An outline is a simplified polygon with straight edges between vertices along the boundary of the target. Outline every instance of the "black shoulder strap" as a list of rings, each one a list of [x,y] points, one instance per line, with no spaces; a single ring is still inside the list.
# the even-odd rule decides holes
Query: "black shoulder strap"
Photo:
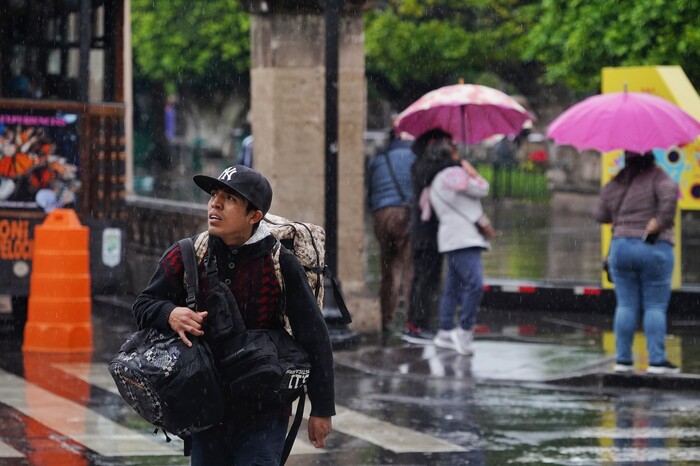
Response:
[[[294,420],[287,434],[280,461],[280,465],[284,465],[287,460],[297,436],[298,432],[303,416],[306,394],[305,389],[298,400],[297,408]]]
[[[389,156],[387,151],[382,153],[386,161],[391,178],[397,189],[400,197],[403,203],[407,203],[407,198],[397,179]]]
[[[471,223],[475,223],[480,219],[472,220],[463,212],[450,203],[440,194],[439,190],[430,188],[430,192],[435,194],[437,198],[441,200],[443,204],[465,219]]]
[[[185,281],[187,292],[187,306],[191,309],[196,309],[196,294],[199,289],[199,278],[198,269],[193,242],[190,237],[178,241],[184,265]]]
[[[324,268],[324,273],[329,279],[332,290],[333,296],[334,298],[341,316],[340,324],[347,325],[353,322],[346,304],[345,303],[339,283],[330,270],[330,268],[326,265]]]
[[[190,237],[178,241],[184,266],[185,284],[187,291],[187,300],[186,298],[187,307],[194,310],[196,309],[196,294],[199,289],[199,276],[198,269],[193,242]],[[190,456],[191,448],[191,436],[184,437],[184,456]]]
[[[221,285],[218,276],[218,269],[217,260],[215,254],[210,254],[205,257],[204,263],[206,271],[208,289],[210,293],[219,293],[222,299],[226,301],[225,304],[219,307],[216,312],[224,312],[227,317],[225,320],[227,320],[226,329],[229,325],[236,335],[246,331],[246,327],[240,312],[236,301],[230,289],[225,285]],[[209,309],[208,312],[214,312],[214,309]],[[223,329],[226,327],[219,327]]]

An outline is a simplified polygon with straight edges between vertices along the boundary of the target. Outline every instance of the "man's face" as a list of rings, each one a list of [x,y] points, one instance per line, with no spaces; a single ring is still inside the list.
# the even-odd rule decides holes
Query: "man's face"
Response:
[[[248,202],[243,198],[229,191],[216,188],[210,192],[211,196],[208,203],[208,230],[209,234],[219,237],[229,246],[240,246],[251,237],[253,225],[262,218],[262,213],[258,210],[252,210],[248,211]]]

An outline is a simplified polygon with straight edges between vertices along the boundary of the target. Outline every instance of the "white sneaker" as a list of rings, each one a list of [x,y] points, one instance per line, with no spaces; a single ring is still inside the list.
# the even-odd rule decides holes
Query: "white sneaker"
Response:
[[[456,350],[455,344],[452,338],[452,330],[439,330],[433,339],[433,344],[438,347],[445,348],[453,350]]]
[[[614,372],[619,373],[629,373],[634,372],[634,365],[630,363],[623,363],[617,362],[614,367]]]
[[[650,364],[647,369],[647,374],[654,374],[658,375],[667,374],[676,374],[680,372],[679,368],[673,364],[667,361],[664,362],[664,363],[653,365]]]
[[[469,355],[473,354],[472,344],[473,340],[473,334],[471,331],[465,330],[460,327],[451,330],[451,337],[457,352],[463,355]]]

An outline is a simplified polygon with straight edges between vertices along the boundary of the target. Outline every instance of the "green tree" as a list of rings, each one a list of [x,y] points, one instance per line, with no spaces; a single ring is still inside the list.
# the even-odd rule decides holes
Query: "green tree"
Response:
[[[477,82],[487,74],[495,75],[514,86],[509,91],[528,92],[527,88],[536,81],[539,70],[534,64],[521,62],[525,35],[532,20],[534,1],[522,0],[388,0],[366,15],[366,63],[368,80],[380,93],[402,106],[431,89],[455,82],[461,77],[467,82]]]
[[[143,125],[136,123],[136,131],[148,136],[148,147],[142,157],[146,166],[156,164],[167,169],[173,160],[169,145],[165,138],[163,109],[166,102],[166,95],[174,93],[187,97],[186,102],[204,101],[211,107],[221,103],[220,96],[229,94],[234,89],[249,86],[249,41],[250,19],[237,0],[132,0],[131,4],[134,69],[134,79],[150,97],[142,113],[148,115]]]
[[[697,26],[697,20],[700,15],[700,3],[683,0],[649,0],[642,2],[618,2],[607,0],[543,0],[537,14],[539,21],[528,34],[528,45],[522,57],[527,60],[535,60],[546,64],[545,81],[549,83],[561,82],[582,93],[594,93],[600,91],[600,68],[612,66],[681,65],[691,81],[700,84],[700,30]]]
[[[249,39],[250,19],[237,0],[211,0],[203,1],[181,0],[132,0],[132,36],[135,66],[135,76],[153,81],[207,91],[213,87],[229,87],[246,75],[249,69]]]

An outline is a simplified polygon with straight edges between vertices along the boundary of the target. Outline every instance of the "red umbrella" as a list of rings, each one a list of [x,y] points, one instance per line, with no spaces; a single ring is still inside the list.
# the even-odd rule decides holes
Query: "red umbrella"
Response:
[[[466,144],[476,144],[495,134],[518,134],[526,121],[535,119],[533,115],[526,111],[516,100],[502,92],[489,87],[471,84],[457,84],[443,87],[427,93],[404,110],[398,117],[396,123],[397,132],[406,132],[416,137],[432,129],[440,129],[451,134],[453,138]]]
[[[680,108],[667,100],[654,95],[636,92],[619,92],[602,94],[591,97],[569,108],[549,125],[547,135],[558,144],[571,145],[580,150],[592,149],[604,152],[615,150],[625,150],[638,153],[644,153],[656,148],[662,149],[691,142],[700,136],[700,123]]]

